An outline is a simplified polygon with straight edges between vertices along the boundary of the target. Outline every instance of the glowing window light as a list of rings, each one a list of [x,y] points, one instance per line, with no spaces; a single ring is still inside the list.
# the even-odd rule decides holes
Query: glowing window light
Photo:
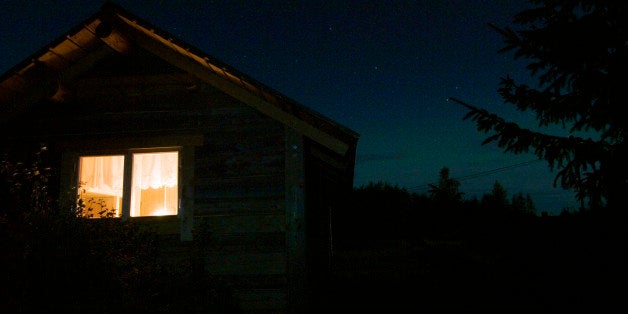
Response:
[[[130,217],[176,215],[178,202],[178,152],[158,152],[156,153],[137,153],[133,154],[133,163]]]
[[[130,217],[177,215],[178,207],[178,151],[169,151],[167,152],[139,153],[127,154],[126,157],[132,158],[130,204]],[[125,181],[125,155],[111,155],[107,156],[81,156],[79,160],[79,197],[85,206],[82,216],[91,218],[122,217],[123,196],[126,197],[123,186]]]

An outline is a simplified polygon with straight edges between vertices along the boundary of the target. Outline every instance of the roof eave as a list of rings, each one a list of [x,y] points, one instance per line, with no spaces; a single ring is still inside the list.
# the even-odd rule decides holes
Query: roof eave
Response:
[[[355,149],[359,135],[355,132],[281,94],[180,40],[112,3],[108,2],[102,6],[101,10],[71,30],[67,35],[61,36],[39,51],[4,74],[0,76],[0,102],[5,106],[4,111],[18,111],[39,99],[47,98],[54,99],[57,90],[61,90],[64,79],[70,81],[84,70],[80,63],[89,64],[90,55],[97,58],[112,52],[127,53],[136,45],[149,51],[263,113],[327,147],[338,154],[345,156]]]

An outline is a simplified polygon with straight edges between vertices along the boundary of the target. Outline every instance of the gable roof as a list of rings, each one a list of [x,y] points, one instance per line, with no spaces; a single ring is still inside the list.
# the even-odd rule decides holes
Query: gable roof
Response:
[[[47,98],[60,101],[64,81],[70,81],[86,71],[97,61],[105,57],[112,49],[121,54],[126,54],[136,47],[147,50],[175,66],[193,75],[233,97],[340,154],[354,153],[359,134],[304,106],[208,55],[110,2],[106,2],[99,11],[5,73],[0,76],[0,111],[5,112],[0,119],[1,124],[10,119],[12,113],[21,111],[40,99]]]

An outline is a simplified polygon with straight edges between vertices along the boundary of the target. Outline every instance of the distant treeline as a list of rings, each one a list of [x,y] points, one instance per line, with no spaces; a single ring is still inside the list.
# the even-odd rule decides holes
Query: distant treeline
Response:
[[[332,216],[332,225],[336,242],[340,245],[355,245],[403,239],[410,241],[425,238],[445,238],[471,228],[477,228],[482,225],[484,229],[526,221],[532,221],[548,215],[544,212],[538,213],[530,195],[518,192],[511,196],[499,182],[495,181],[492,190],[486,193],[480,198],[465,199],[459,190],[460,182],[449,177],[449,168],[442,168],[438,184],[431,184],[428,192],[423,194],[413,193],[402,187],[384,182],[373,182],[354,188],[351,194]],[[560,216],[571,215],[565,209]]]
[[[427,194],[411,193],[401,187],[382,182],[373,182],[353,189],[352,193],[332,214],[332,236],[335,273],[340,278],[352,278],[353,286],[337,289],[344,292],[353,289],[356,299],[365,299],[363,294],[372,293],[373,298],[403,300],[410,305],[420,304],[422,308],[434,306],[446,313],[468,312],[470,308],[476,307],[486,312],[502,313],[504,308],[509,313],[612,313],[619,305],[624,306],[625,290],[615,288],[627,279],[625,248],[625,220],[621,219],[612,211],[582,209],[576,212],[564,211],[558,216],[538,215],[529,195],[517,194],[510,198],[498,182],[480,199],[464,199],[455,180],[448,178],[448,169],[442,169],[440,183],[432,185]],[[462,304],[467,307],[463,311],[456,307]]]
[[[536,215],[528,197],[517,196],[507,199],[499,185],[480,199],[438,198],[439,190],[422,196],[394,185],[378,182],[355,188],[345,204],[333,213],[332,222],[335,274],[342,278],[352,278],[354,285],[337,291],[353,291],[357,300],[371,299],[363,296],[369,293],[376,300],[400,300],[409,306],[442,309],[444,313],[466,312],[472,308],[483,309],[483,313],[501,313],[504,308],[509,313],[609,313],[625,301],[625,289],[614,288],[626,280],[625,237],[625,223],[602,211],[583,210],[576,212],[564,212],[557,216]]]

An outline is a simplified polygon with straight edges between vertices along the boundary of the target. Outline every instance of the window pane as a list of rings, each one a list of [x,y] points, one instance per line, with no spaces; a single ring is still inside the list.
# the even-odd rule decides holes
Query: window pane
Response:
[[[178,152],[160,152],[158,153],[139,153],[133,154],[133,169],[130,217],[149,216],[176,215],[178,206]]]
[[[124,164],[124,155],[117,155],[115,156],[90,156],[80,157],[79,164],[79,197],[84,205],[81,215],[89,218],[120,217],[121,213],[123,188]]]

